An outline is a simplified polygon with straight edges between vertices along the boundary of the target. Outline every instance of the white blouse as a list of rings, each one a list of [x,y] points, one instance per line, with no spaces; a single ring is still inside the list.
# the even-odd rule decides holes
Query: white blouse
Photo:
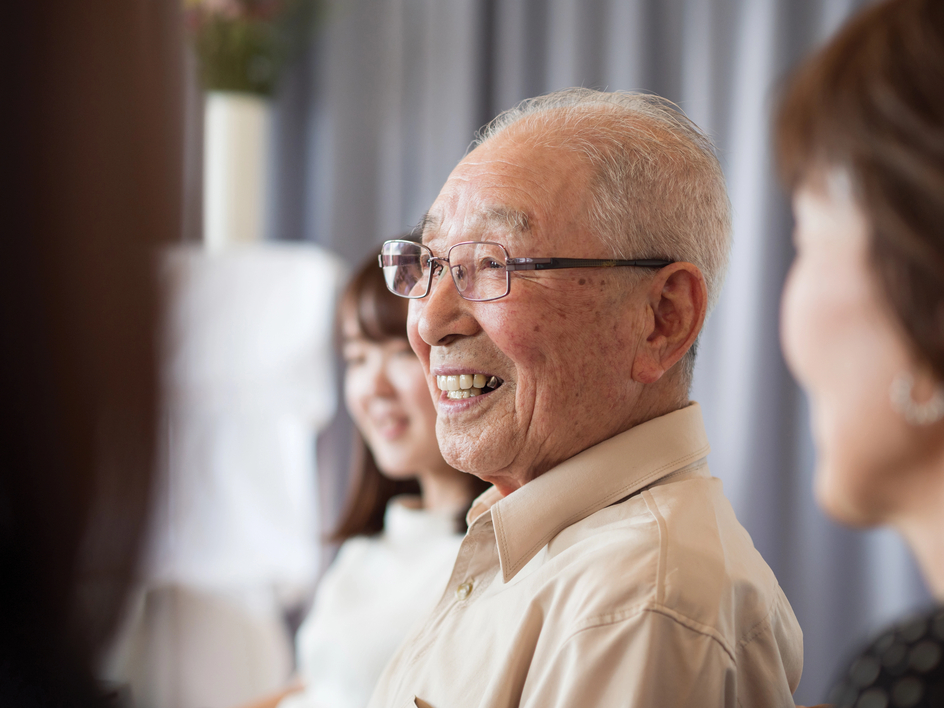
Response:
[[[336,559],[321,581],[311,611],[301,626],[296,639],[299,675],[306,686],[304,691],[285,698],[278,708],[365,708],[382,670],[414,624],[426,617],[444,593],[463,536],[456,532],[455,516],[434,513],[409,506],[416,498],[398,497],[389,502],[385,515],[384,531],[376,537],[356,537],[343,543]]]

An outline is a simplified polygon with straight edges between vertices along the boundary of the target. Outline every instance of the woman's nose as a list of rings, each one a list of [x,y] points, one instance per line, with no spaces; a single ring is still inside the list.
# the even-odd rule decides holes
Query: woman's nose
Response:
[[[389,397],[396,394],[396,388],[393,382],[390,370],[390,362],[388,357],[382,355],[372,368],[370,379],[371,395],[382,397]]]

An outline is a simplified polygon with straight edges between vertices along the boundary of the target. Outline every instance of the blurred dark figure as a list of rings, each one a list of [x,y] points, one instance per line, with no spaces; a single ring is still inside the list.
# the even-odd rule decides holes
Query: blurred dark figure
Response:
[[[144,529],[153,472],[157,386],[157,300],[153,265],[155,245],[177,238],[180,221],[181,130],[179,76],[179,11],[178,4],[128,0],[62,3],[32,0],[6,4],[0,25],[3,77],[2,237],[0,241],[0,388],[3,404],[0,431],[0,706],[100,705],[107,699],[93,677],[95,664],[120,615]]]

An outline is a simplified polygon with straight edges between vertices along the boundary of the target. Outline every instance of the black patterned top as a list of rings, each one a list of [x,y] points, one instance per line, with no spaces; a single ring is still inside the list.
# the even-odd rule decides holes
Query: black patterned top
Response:
[[[944,606],[939,606],[924,614],[909,617],[885,631],[863,652],[854,659],[830,694],[827,700],[838,708],[944,708]]]

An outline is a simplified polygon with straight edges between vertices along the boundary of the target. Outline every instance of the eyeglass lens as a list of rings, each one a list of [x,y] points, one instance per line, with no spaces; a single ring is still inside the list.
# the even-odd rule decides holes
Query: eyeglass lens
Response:
[[[499,244],[486,242],[456,244],[448,252],[448,266],[457,289],[464,299],[479,301],[496,299],[508,294],[509,278],[505,265],[507,254]],[[395,294],[410,298],[418,298],[426,296],[431,279],[430,270],[436,268],[431,252],[423,245],[405,241],[394,241],[385,243],[382,254],[382,263],[387,286]]]
[[[428,282],[430,251],[422,245],[405,241],[389,241],[383,244],[381,260],[385,279],[388,289],[395,294],[409,298],[423,297],[426,293]]]

